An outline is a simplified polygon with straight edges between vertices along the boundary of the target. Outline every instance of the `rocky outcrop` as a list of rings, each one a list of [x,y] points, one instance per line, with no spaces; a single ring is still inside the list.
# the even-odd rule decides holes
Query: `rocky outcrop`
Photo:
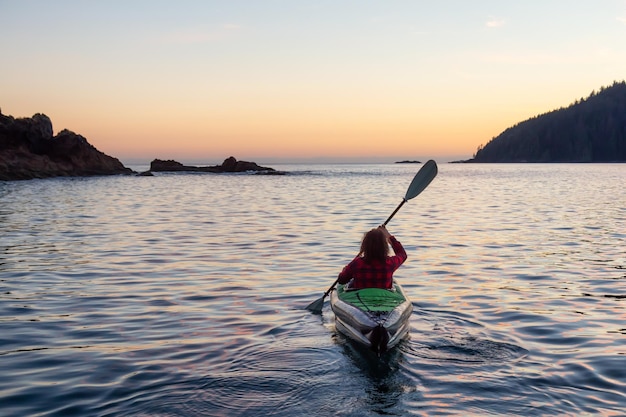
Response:
[[[0,113],[0,180],[19,180],[63,176],[84,176],[126,174],[133,174],[132,170],[125,167],[119,160],[101,152],[87,142],[84,137],[69,130],[63,130],[54,137],[51,120],[45,114],[36,114],[30,118],[14,118]]]
[[[272,174],[277,175],[284,174],[284,172],[277,171],[273,168],[260,166],[254,162],[240,161],[231,156],[225,160],[221,165],[209,166],[190,166],[184,165],[179,162],[172,160],[164,160],[156,159],[151,162],[150,167],[150,171],[155,172],[197,172],[220,173],[250,172],[260,174]]]

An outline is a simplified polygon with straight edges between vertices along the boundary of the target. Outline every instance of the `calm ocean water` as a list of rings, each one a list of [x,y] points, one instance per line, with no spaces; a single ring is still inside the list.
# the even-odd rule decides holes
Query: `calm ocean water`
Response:
[[[422,194],[405,205],[388,225],[410,254],[407,263],[395,274],[414,303],[410,337],[380,361],[336,333],[328,305],[321,316],[305,311],[305,306],[322,295],[357,250],[362,233],[383,222],[401,200],[419,165],[273,165],[292,174],[283,176],[162,174],[152,177],[111,177],[55,179],[0,183],[0,416],[479,416],[492,415],[543,416],[626,415],[626,165],[466,165],[440,164],[438,176]]]

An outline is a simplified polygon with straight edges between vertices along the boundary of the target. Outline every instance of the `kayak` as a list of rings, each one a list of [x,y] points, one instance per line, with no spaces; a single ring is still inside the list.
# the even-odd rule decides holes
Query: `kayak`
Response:
[[[371,349],[380,356],[388,350],[396,345],[405,337],[409,330],[409,319],[412,313],[412,304],[399,284],[394,281],[392,289],[369,288],[363,289],[350,289],[340,283],[330,296],[330,302],[331,308],[335,315],[335,326],[337,331]]]

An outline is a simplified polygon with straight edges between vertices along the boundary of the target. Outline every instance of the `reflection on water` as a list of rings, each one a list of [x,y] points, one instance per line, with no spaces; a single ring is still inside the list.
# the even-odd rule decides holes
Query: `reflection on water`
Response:
[[[414,303],[410,337],[381,360],[336,333],[328,305],[320,317],[303,308],[322,295],[357,250],[363,232],[384,221],[400,201],[418,167],[403,165],[319,165],[279,167],[293,174],[284,176],[161,174],[154,177],[71,178],[0,183],[0,338],[2,415],[150,415],[281,416],[314,415],[364,416],[377,415],[619,415],[626,405],[625,270],[626,209],[623,205],[624,165],[439,165],[439,175],[424,193],[404,206],[388,227],[405,245],[410,258],[396,275]]]

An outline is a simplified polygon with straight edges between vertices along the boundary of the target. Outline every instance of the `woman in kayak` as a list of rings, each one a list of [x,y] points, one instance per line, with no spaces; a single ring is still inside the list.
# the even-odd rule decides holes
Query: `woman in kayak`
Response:
[[[345,284],[350,282],[349,289],[376,288],[383,288],[388,289],[392,288],[393,274],[404,262],[408,257],[401,243],[392,236],[384,226],[380,226],[371,230],[364,235],[361,245],[360,251],[356,258],[343,268],[338,278],[338,284]],[[395,254],[394,256],[389,256],[389,246],[390,244]]]

